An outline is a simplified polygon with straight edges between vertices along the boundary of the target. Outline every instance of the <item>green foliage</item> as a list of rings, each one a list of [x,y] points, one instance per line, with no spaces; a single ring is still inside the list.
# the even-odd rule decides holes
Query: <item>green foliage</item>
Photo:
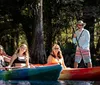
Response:
[[[21,14],[23,16],[29,17],[29,18],[33,17],[33,13],[32,15],[33,11],[28,7],[22,7]]]
[[[57,41],[60,45],[62,49],[63,54],[66,55],[68,54],[69,56],[75,53],[74,45],[72,43],[72,33],[73,33],[72,29],[72,25],[75,27],[75,24],[77,20],[83,18],[84,20],[83,14],[85,14],[89,16],[94,17],[95,21],[96,22],[91,24],[95,24],[94,35],[94,41],[91,42],[95,43],[95,47],[96,49],[99,45],[100,27],[100,5],[100,0],[95,0],[91,1],[87,0],[44,0],[43,5],[43,15],[44,13],[43,20],[44,29],[43,32],[45,36],[44,41],[44,42],[48,48],[47,49],[47,50],[52,48],[49,47],[52,46],[51,44]],[[13,51],[15,48],[23,42],[27,43],[27,40],[29,43],[32,42],[32,36],[34,33],[34,31],[33,31],[36,24],[34,21],[34,20],[36,13],[36,7],[37,7],[36,3],[38,3],[38,0],[2,0],[0,4],[0,44],[3,44],[4,47],[6,47],[6,50],[11,49],[9,52]],[[100,52],[98,49],[98,53]],[[87,21],[90,22],[92,21]],[[88,16],[87,18],[89,18]],[[73,24],[71,23],[75,23]],[[48,45],[49,44],[51,45]],[[10,48],[7,48],[8,47]]]

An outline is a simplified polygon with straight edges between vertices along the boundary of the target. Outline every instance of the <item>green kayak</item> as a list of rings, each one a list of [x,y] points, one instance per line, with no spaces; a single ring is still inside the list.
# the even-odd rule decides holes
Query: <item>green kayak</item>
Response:
[[[35,66],[35,68],[25,68],[15,69],[8,71],[2,71],[1,69],[0,76],[0,80],[58,80],[58,78],[62,69],[61,65],[55,64],[57,65],[53,64],[55,65],[49,65],[45,66],[47,65],[43,66]]]

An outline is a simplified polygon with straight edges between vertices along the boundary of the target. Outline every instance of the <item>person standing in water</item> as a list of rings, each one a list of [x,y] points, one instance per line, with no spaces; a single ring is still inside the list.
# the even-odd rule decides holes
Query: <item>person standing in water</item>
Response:
[[[77,68],[79,63],[80,63],[83,58],[84,63],[86,64],[87,62],[88,67],[92,67],[91,57],[90,50],[90,34],[88,30],[84,29],[85,25],[86,27],[86,22],[85,24],[82,20],[79,20],[76,25],[77,25],[78,30],[76,31],[73,37],[73,43],[77,43],[76,52],[75,57],[74,68]]]

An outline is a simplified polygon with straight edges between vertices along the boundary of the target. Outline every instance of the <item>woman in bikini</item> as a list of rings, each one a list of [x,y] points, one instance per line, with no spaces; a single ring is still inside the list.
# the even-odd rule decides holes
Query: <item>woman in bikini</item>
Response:
[[[52,46],[52,51],[48,57],[47,62],[48,63],[54,63],[61,64],[63,68],[64,69],[68,68],[65,66],[64,59],[62,53],[60,49],[60,46],[58,44],[54,44],[53,48]]]
[[[12,57],[8,67],[11,67],[14,62],[14,66],[17,67],[26,67],[30,68],[29,61],[29,57],[28,48],[26,44],[22,44],[16,51]]]

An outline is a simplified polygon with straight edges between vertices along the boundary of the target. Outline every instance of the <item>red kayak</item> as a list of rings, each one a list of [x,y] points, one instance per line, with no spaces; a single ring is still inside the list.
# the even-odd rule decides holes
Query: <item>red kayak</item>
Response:
[[[100,65],[99,67],[87,68],[69,68],[65,70],[62,70],[59,77],[59,80],[81,80],[85,81],[83,80],[92,81],[100,81]],[[40,66],[40,67],[43,66],[49,66],[54,64],[34,64],[30,66],[37,66],[35,67]]]
[[[82,80],[95,81],[100,81],[100,67],[94,67],[92,68],[69,68],[65,70],[62,70],[62,71],[59,77],[59,80]]]

